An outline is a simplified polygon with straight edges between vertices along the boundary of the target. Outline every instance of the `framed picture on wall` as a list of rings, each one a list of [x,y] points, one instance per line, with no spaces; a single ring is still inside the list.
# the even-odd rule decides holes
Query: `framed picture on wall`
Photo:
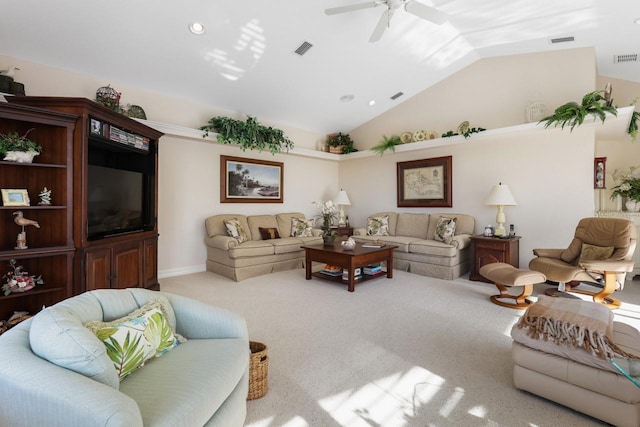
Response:
[[[607,157],[596,157],[594,160],[594,189],[602,189],[606,188],[605,176],[606,174],[606,163]]]
[[[220,155],[220,203],[283,203],[283,163],[270,161],[227,156]]]
[[[452,156],[441,157],[402,162],[397,162],[397,207],[452,207]]]

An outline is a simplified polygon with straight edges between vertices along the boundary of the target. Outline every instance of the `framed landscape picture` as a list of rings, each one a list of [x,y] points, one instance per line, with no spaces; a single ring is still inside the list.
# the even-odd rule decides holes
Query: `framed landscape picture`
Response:
[[[452,156],[441,157],[402,162],[397,162],[397,207],[452,207]]]
[[[220,155],[220,203],[283,203],[283,164],[284,163]]]

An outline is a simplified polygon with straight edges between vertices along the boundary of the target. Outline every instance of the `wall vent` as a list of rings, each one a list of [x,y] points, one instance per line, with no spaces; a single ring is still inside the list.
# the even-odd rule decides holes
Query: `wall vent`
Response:
[[[403,92],[399,92],[397,93],[392,96],[391,95],[391,100],[395,100],[405,94]]]
[[[568,37],[563,37],[549,39],[552,44],[558,43],[571,42],[575,41],[575,38],[572,36],[566,36]]]
[[[638,60],[638,55],[636,52],[635,54],[632,54],[614,55],[613,63],[637,62]]]
[[[313,45],[306,41],[304,41],[295,51],[295,53],[301,56],[305,54]]]

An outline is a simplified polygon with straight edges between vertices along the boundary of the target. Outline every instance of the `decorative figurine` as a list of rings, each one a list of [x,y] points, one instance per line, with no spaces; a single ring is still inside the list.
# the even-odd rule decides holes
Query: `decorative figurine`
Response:
[[[22,211],[16,211],[12,214],[15,216],[14,221],[17,225],[22,226],[22,232],[17,235],[16,245],[15,249],[27,249],[28,247],[26,244],[26,237],[25,226],[31,225],[37,227],[35,228],[40,228],[39,222],[25,218]]]
[[[51,205],[51,190],[46,187],[44,187],[42,191],[39,194],[40,200],[39,205]]]

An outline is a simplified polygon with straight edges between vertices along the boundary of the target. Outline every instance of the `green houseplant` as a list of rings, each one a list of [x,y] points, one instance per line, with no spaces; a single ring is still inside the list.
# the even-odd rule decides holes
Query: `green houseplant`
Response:
[[[569,126],[571,131],[577,126],[581,125],[587,117],[591,115],[599,119],[604,123],[607,112],[617,117],[617,108],[608,100],[603,97],[604,90],[589,92],[583,96],[581,103],[571,102],[564,104],[557,108],[552,115],[542,119],[539,123],[544,123],[546,128],[553,124],[554,126],[561,125],[562,130],[565,126]]]
[[[371,147],[371,150],[383,156],[384,151],[390,150],[395,153],[395,146],[402,144],[402,140],[399,136],[395,135],[388,137],[384,134],[381,140],[377,145]]]
[[[340,132],[336,134],[332,134],[327,137],[326,143],[330,148],[330,152],[337,154],[346,154],[357,151],[354,146],[354,142],[348,134],[344,134]]]
[[[199,129],[204,131],[203,137],[207,137],[210,132],[217,132],[217,142],[224,144],[238,144],[243,151],[250,150],[255,150],[259,151],[268,150],[272,155],[282,151],[288,151],[294,147],[294,143],[288,138],[284,134],[282,130],[261,125],[255,117],[248,116],[246,121],[238,120],[222,116],[218,116],[210,119],[207,124]]]
[[[27,138],[27,135],[34,129],[29,129],[24,135],[20,135],[16,132],[10,132],[6,134],[0,134],[0,154],[3,155],[5,160],[30,163],[36,155],[40,154],[42,150],[41,146],[35,142]]]

